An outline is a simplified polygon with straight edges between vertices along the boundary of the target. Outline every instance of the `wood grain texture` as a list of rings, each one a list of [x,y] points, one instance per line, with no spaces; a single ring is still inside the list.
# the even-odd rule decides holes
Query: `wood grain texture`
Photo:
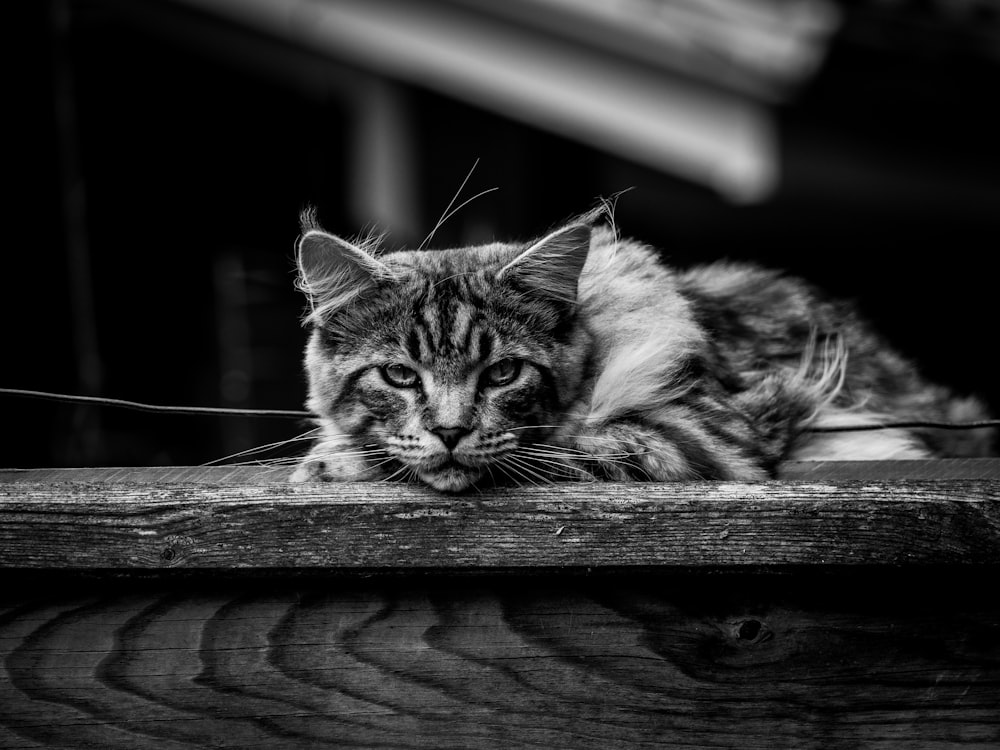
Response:
[[[281,482],[136,481],[126,476],[101,482],[99,470],[86,470],[87,481],[76,481],[71,471],[60,481],[32,481],[22,473],[16,481],[0,483],[0,567],[15,568],[102,569],[450,569],[578,567],[971,564],[1000,564],[1000,480],[828,481],[785,481],[754,484],[718,482],[655,484],[568,484],[491,491],[461,496],[445,496],[418,486],[377,484],[292,484]]]
[[[1000,615],[995,599],[956,594],[948,578],[905,584],[889,579],[866,591],[859,579],[831,577],[794,583],[740,576],[676,577],[628,579],[449,579],[344,581],[297,586],[252,583],[167,588],[89,584],[0,597],[0,746],[96,748],[597,748],[995,748],[1000,740]]]

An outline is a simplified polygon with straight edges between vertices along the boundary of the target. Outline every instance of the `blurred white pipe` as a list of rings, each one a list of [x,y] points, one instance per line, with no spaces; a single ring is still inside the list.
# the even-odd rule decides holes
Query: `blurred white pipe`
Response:
[[[414,127],[407,98],[399,85],[382,78],[373,78],[352,96],[355,110],[351,138],[351,209],[355,223],[390,229],[397,240],[419,241],[420,224],[416,174],[417,166]]]
[[[419,85],[586,143],[644,165],[706,185],[737,202],[756,202],[771,194],[778,176],[775,126],[766,107],[738,94],[714,89],[569,42],[532,33],[449,4],[423,0],[175,0],[239,21],[298,45],[303,45],[371,72]]]

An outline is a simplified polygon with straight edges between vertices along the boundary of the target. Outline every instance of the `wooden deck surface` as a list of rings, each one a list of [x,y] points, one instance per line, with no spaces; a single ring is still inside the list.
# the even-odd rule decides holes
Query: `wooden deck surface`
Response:
[[[4,471],[0,481],[0,748],[626,748],[1000,748],[1000,516],[998,461],[930,467],[811,465],[772,483],[580,484],[446,497],[409,485],[289,485],[271,470],[212,468]]]
[[[806,478],[760,483],[714,482],[646,484],[576,483],[443,495],[420,486],[376,483],[289,484],[284,470],[240,468],[110,469],[15,471],[0,472],[0,567],[36,569],[343,569],[347,570],[434,569],[446,570],[548,568],[944,564],[997,563],[1000,546],[1000,472],[992,476],[1000,461],[963,462],[938,470],[950,478],[917,479],[847,478],[855,470],[873,471],[872,467],[811,467],[800,470]]]

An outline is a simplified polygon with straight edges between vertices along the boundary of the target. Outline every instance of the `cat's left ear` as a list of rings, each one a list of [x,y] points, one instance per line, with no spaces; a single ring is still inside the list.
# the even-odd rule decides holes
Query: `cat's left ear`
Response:
[[[576,302],[579,278],[589,253],[595,214],[591,213],[583,216],[543,237],[522,252],[499,272],[498,279],[513,274],[520,280],[545,296],[563,302],[572,304]]]
[[[330,313],[351,303],[392,275],[388,268],[372,254],[372,247],[354,244],[313,226],[307,226],[304,221],[304,233],[298,241],[297,256],[299,275],[297,286],[307,295],[314,315],[324,318]]]

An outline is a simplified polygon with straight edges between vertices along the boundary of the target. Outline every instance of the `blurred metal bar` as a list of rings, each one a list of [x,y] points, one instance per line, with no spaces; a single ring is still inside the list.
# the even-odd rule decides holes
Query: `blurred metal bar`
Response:
[[[424,87],[583,142],[637,162],[709,186],[735,202],[761,201],[774,189],[777,176],[776,132],[768,108],[750,97],[705,85],[577,42],[510,24],[490,15],[449,3],[429,0],[173,0],[178,3],[213,13],[374,73]]]
[[[829,39],[841,25],[842,11],[830,0],[614,0],[451,0],[535,28],[544,29],[596,48],[770,102],[783,101],[815,73],[826,57]]]

